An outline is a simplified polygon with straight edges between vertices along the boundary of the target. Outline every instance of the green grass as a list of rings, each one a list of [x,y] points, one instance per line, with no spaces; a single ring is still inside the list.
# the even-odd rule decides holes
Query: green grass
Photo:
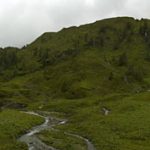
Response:
[[[25,114],[25,113],[13,110],[5,110],[0,112],[0,150],[27,150],[27,146],[24,144],[17,141],[18,138],[28,130],[32,128],[34,126],[42,123],[43,121],[43,119],[39,117],[31,115]]]
[[[52,130],[48,130],[50,131],[44,131],[42,132],[38,135],[41,140],[47,144],[51,146],[57,148],[55,149],[68,150],[86,150],[87,148],[85,141],[82,140],[72,136],[67,135],[64,133],[60,131]]]
[[[150,138],[149,134],[150,122],[150,99],[149,101],[150,95],[149,91],[141,94],[133,95],[122,95],[116,94],[99,98],[95,97],[78,101],[63,100],[61,101],[57,100],[54,102],[49,102],[50,104],[45,109],[52,111],[56,110],[61,112],[66,113],[66,117],[68,118],[68,123],[65,125],[56,127],[63,132],[65,131],[77,134],[87,138],[91,141],[98,150],[104,149],[105,150],[140,150],[140,149],[144,150],[148,150],[150,146]],[[53,144],[53,133],[55,136],[55,133],[47,132],[45,131],[41,136],[43,140],[49,143],[49,144]],[[111,110],[108,116],[104,116],[102,112],[103,106]],[[60,133],[60,139],[62,138]],[[55,102],[55,107],[53,106]],[[67,113],[66,108],[68,111]],[[58,136],[59,138],[59,133]]]
[[[0,52],[0,108],[10,108],[32,110],[56,111],[62,113],[69,120],[67,124],[59,128],[63,131],[69,131],[86,137],[90,139],[98,150],[146,150],[150,148],[149,135],[150,122],[149,101],[150,95],[147,91],[150,87],[150,41],[148,37],[150,36],[150,20],[136,20],[132,18],[125,17],[121,18],[115,18],[98,21],[92,24],[64,29],[56,33],[45,33],[34,42],[22,49],[6,48]],[[18,150],[21,144],[15,142],[16,137],[39,121],[26,117],[27,115],[14,112],[14,111],[7,110],[0,113],[1,121],[0,135],[5,136],[3,144],[0,145],[4,149],[17,149],[13,147],[18,144]],[[102,112],[102,107],[106,107],[111,110],[109,116],[104,116]],[[45,137],[44,140],[50,139],[51,143],[51,136],[44,133]],[[7,129],[8,134],[3,134],[5,126]],[[63,138],[70,138],[60,133]],[[56,135],[52,132],[52,136]]]
[[[64,29],[56,33],[45,33],[32,43],[23,49],[7,48],[0,53],[0,81],[5,82],[9,81],[9,87],[15,86],[14,90],[19,90],[19,95],[17,99],[23,99],[22,95],[27,99],[33,101],[35,96],[37,101],[41,99],[46,99],[50,97],[54,98],[58,98],[78,99],[91,96],[100,95],[105,95],[109,93],[124,92],[134,92],[138,89],[143,90],[150,84],[144,79],[149,77],[150,73],[149,64],[150,66],[149,55],[149,40],[142,34],[145,32],[149,35],[150,20],[138,20],[128,17],[119,18],[115,18],[98,21],[92,24],[85,25],[78,27],[73,27],[66,29]],[[144,24],[148,25],[145,28]]]

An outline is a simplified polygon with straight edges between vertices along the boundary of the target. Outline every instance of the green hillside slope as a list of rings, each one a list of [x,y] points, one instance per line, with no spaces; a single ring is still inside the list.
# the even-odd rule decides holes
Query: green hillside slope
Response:
[[[57,33],[45,33],[34,42],[27,46],[21,49],[7,48],[1,51],[0,67],[2,80],[9,80],[13,78],[28,74],[37,74],[30,83],[36,82],[37,85],[42,83],[48,88],[51,95],[72,98],[78,98],[93,94],[104,94],[116,91],[134,91],[141,90],[146,87],[145,80],[149,76],[150,48],[149,34],[150,34],[150,20],[135,20],[132,18],[115,18],[113,19],[109,19],[98,21],[95,23],[78,27],[73,27],[66,29],[64,29]]]
[[[0,49],[0,106],[2,110],[7,108],[20,109],[25,109],[55,111],[63,113],[70,121],[68,125],[61,128],[63,130],[68,130],[85,136],[92,140],[97,149],[110,150],[133,150],[137,149],[148,150],[150,143],[149,144],[148,128],[150,127],[148,110],[149,106],[150,70],[150,20],[146,19],[137,20],[129,17],[119,17],[98,21],[94,23],[75,27],[65,28],[58,32],[45,33],[32,43],[20,49],[11,47]],[[105,117],[102,111],[105,107],[111,110],[110,116]],[[143,122],[145,122],[145,127]]]

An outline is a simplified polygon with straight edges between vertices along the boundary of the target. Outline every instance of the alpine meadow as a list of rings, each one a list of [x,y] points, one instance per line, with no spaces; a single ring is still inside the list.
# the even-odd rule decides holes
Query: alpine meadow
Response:
[[[73,26],[68,28],[64,28],[58,32],[48,32],[43,34],[32,43],[21,48],[10,47],[0,48],[0,150],[89,150],[150,150],[150,20],[146,19],[136,19],[129,17],[118,17],[97,21],[94,23],[78,26],[80,27]]]

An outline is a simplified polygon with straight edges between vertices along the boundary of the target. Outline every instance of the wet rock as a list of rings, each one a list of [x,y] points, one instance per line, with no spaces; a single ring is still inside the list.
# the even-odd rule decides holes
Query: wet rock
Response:
[[[110,111],[110,110],[104,107],[102,108],[102,112],[105,116],[109,115]]]

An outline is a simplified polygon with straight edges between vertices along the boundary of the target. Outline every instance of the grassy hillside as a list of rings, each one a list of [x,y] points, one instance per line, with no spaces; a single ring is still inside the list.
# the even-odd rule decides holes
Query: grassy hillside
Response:
[[[0,107],[2,110],[1,114],[7,108],[12,109],[16,109],[57,111],[63,113],[69,121],[67,125],[61,128],[62,132],[68,130],[71,132],[80,134],[85,137],[89,138],[98,149],[109,150],[133,150],[137,149],[148,150],[149,142],[148,130],[150,126],[149,121],[149,106],[150,72],[150,20],[145,19],[137,20],[127,17],[119,17],[98,21],[94,23],[75,27],[65,28],[58,32],[54,33],[45,33],[32,43],[20,49],[11,47],[0,49]],[[49,144],[54,135],[56,139],[55,133],[48,135],[44,132],[41,137]],[[104,107],[110,109],[110,113],[107,117],[102,113]],[[65,136],[61,133],[62,138]],[[51,140],[47,141],[47,137]]]
[[[59,31],[61,32],[53,33],[45,33],[34,42],[29,45],[24,47],[20,50],[15,48],[6,48],[1,50],[0,57],[0,67],[1,81],[9,81],[13,79],[25,78],[26,82],[22,81],[25,85],[27,87],[41,91],[42,88],[44,92],[48,91],[47,95],[52,97],[77,98],[82,98],[91,95],[106,94],[116,92],[123,92],[127,91],[134,92],[145,90],[149,84],[149,77],[150,69],[149,71],[150,57],[150,43],[149,39],[150,31],[150,20],[136,20],[127,17],[125,18],[116,18],[99,21],[92,24],[85,25],[78,27],[73,27]]]

